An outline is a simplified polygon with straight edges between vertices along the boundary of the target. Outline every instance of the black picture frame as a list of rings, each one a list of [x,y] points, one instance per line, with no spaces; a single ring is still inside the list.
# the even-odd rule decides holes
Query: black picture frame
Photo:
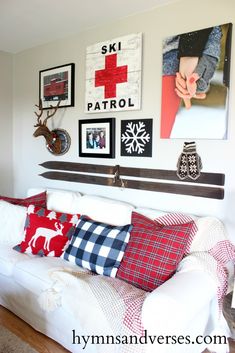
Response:
[[[121,120],[121,139],[120,143],[121,149],[121,156],[130,157],[152,157],[152,133],[153,119],[147,119],[142,119]]]
[[[79,157],[105,158],[115,158],[115,118],[103,118],[99,119],[85,119],[79,120]]]
[[[39,71],[39,100],[42,100],[42,109],[48,109],[52,108],[56,106],[59,99],[60,101],[59,108],[64,107],[69,107],[74,106],[74,91],[75,69],[75,64],[73,63],[63,65],[54,67]]]

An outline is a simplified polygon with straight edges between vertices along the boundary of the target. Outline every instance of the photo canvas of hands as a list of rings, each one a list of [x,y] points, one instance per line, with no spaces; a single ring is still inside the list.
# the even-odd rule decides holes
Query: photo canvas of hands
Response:
[[[161,126],[160,137],[164,139],[174,138],[227,139],[228,104],[231,49],[231,42],[232,24],[228,23],[220,25],[168,37],[163,40],[162,55],[162,87],[161,110]]]

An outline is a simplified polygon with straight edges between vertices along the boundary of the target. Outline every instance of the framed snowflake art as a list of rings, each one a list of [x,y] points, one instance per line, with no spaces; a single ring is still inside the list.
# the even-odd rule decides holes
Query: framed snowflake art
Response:
[[[121,156],[148,157],[152,157],[152,119],[137,119],[133,120],[121,120]]]

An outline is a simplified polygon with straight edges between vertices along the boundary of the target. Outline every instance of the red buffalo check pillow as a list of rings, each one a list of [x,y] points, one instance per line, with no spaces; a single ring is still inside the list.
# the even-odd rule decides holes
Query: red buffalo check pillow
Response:
[[[130,239],[128,244],[122,261],[117,273],[117,277],[147,291],[151,291],[158,287],[172,276],[184,255],[185,250],[194,222],[192,221],[184,224],[172,225],[163,225],[140,214],[133,212],[132,215],[132,222],[133,228],[131,232]]]
[[[24,240],[18,245],[13,248],[17,251],[35,254],[43,256],[53,256],[60,257],[73,234],[80,215],[76,214],[75,215],[56,212],[32,205],[30,205],[27,210],[27,215],[24,233]]]

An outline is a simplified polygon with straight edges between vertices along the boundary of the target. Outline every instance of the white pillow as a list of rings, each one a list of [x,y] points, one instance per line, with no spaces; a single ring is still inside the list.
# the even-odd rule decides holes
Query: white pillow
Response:
[[[13,246],[21,242],[24,236],[24,228],[26,217],[27,212],[27,208],[23,206],[15,205],[2,200],[0,200],[0,243],[8,244]]]
[[[82,215],[86,215],[92,219],[100,222],[109,224],[117,226],[122,226],[131,223],[131,217],[134,206],[125,202],[115,200],[103,197],[96,196],[90,195],[85,195],[80,198],[79,203],[78,212]]]
[[[145,216],[153,220],[161,216],[163,216],[170,212],[166,212],[164,211],[153,209],[147,208],[143,208],[139,207],[135,209],[135,213],[136,212]]]
[[[49,188],[50,189],[31,188],[30,190],[29,188],[27,195],[31,196],[40,192],[47,191],[47,207],[49,210],[53,210],[57,212],[75,214],[79,213],[78,211],[79,203],[81,198],[81,194],[79,192],[66,190],[62,190]]]

